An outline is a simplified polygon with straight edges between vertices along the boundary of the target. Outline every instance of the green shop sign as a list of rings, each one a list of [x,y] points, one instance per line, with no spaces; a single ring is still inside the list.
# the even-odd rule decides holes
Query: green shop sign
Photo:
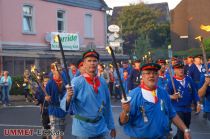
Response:
[[[59,34],[61,39],[62,45],[64,50],[79,50],[79,36],[78,34],[66,33],[51,32],[51,50],[60,50],[58,41],[56,39],[56,35],[58,35]]]

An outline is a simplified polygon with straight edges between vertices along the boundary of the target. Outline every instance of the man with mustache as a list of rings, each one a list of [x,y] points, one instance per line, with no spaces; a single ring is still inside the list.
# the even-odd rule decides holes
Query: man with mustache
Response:
[[[72,130],[72,134],[78,139],[105,139],[109,131],[111,137],[114,138],[116,134],[114,123],[111,106],[109,89],[105,80],[103,77],[98,77],[96,72],[99,59],[99,54],[94,50],[89,50],[83,54],[83,64],[85,71],[81,76],[75,77],[72,81],[73,90],[70,88],[72,91],[68,91],[62,100],[61,104],[61,108],[64,110],[74,114],[73,119]]]
[[[126,103],[122,103],[122,111],[120,114],[119,123],[124,127],[124,131],[126,135],[130,136],[130,139],[165,139],[169,133],[170,129],[169,124],[171,119],[175,125],[182,130],[185,134],[185,139],[191,139],[189,131],[185,125],[176,113],[171,104],[170,99],[166,91],[161,88],[157,86],[158,76],[158,71],[162,67],[155,63],[149,63],[144,65],[140,68],[142,75],[142,80],[141,84],[130,92],[129,95],[131,97],[131,101]]]

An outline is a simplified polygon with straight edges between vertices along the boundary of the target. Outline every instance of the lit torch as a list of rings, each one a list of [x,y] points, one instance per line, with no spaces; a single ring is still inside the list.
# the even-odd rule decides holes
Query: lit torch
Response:
[[[59,34],[54,36],[54,41],[58,43],[59,45],[60,50],[63,62],[64,66],[67,79],[67,84],[65,85],[70,86],[71,86],[71,79],[69,73],[68,75],[68,71],[67,62],[64,54],[63,45],[62,44],[60,35]]]
[[[200,28],[201,29],[207,32],[210,32],[210,25],[206,25],[205,27],[205,25],[201,25]]]
[[[37,86],[41,87],[42,91],[44,92],[45,96],[49,96],[48,95],[46,90],[40,81],[38,76],[38,72],[34,64],[32,67],[31,65],[31,71],[32,75],[35,79],[35,82],[39,85]]]
[[[15,82],[18,88],[20,88],[20,85],[16,82]]]
[[[197,36],[199,37],[194,38],[200,41],[201,45],[200,46],[202,50],[202,53],[205,66],[206,71],[206,75],[204,76],[208,76],[208,66],[206,56],[205,48],[203,40],[203,37],[201,36]]]

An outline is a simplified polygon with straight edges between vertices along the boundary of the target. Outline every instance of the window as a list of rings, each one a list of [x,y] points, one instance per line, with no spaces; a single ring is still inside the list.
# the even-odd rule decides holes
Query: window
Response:
[[[28,5],[24,5],[23,8],[23,32],[29,33],[34,32],[33,25],[33,7]]]
[[[85,14],[85,18],[84,22],[85,26],[85,37],[88,38],[93,38],[94,37],[93,34],[93,22],[92,15],[90,14]]]
[[[57,28],[58,32],[64,32],[65,30],[65,11],[60,10],[58,11],[57,12]]]

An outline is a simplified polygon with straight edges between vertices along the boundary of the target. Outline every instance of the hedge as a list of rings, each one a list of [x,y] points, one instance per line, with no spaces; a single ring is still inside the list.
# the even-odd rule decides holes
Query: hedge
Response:
[[[12,87],[10,93],[12,95],[23,95],[23,76],[13,76],[12,79]]]

